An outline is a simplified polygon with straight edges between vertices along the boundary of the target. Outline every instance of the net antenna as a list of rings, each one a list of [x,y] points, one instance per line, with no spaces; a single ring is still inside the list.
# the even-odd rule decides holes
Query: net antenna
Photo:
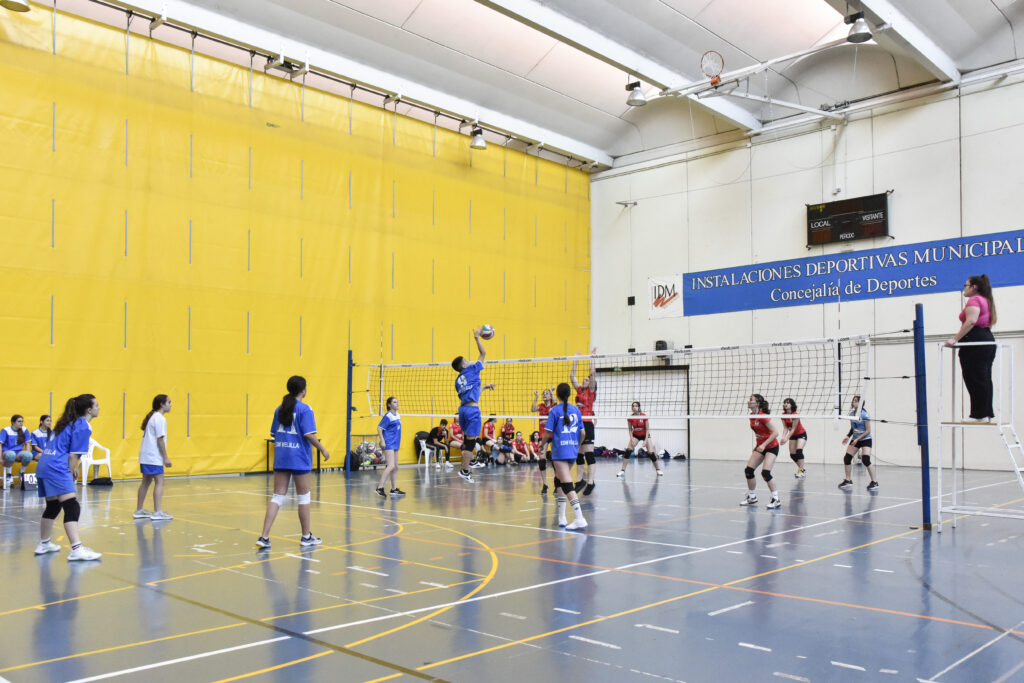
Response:
[[[804,418],[838,418],[844,416],[852,395],[867,396],[866,384],[871,376],[870,342],[867,336],[839,338],[733,346],[664,350],[642,353],[580,355],[486,361],[481,377],[483,384],[496,384],[494,391],[482,391],[479,405],[484,416],[519,419],[537,419],[535,393],[569,381],[574,361],[578,364],[576,376],[580,381],[593,371],[597,387],[594,411],[597,418],[627,418],[633,401],[639,401],[649,418],[702,419],[748,418],[747,400],[752,393],[762,394],[770,403],[773,417],[780,417],[783,398],[794,398]],[[460,404],[455,389],[456,374],[449,363],[370,365],[367,380],[368,402],[374,415],[381,414],[385,397],[392,394],[402,400],[403,416],[448,417],[455,415]]]
[[[721,81],[721,74],[724,69],[724,58],[720,53],[714,50],[708,50],[701,56],[699,64],[700,69],[704,76],[708,78],[711,86],[717,86]]]

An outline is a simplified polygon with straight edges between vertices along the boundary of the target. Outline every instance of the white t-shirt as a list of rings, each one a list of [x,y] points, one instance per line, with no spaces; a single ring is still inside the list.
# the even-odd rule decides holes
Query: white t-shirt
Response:
[[[162,413],[154,412],[147,423],[139,454],[139,463],[145,465],[163,465],[164,461],[157,443],[158,438],[164,437],[166,446],[166,438],[167,434],[166,419]]]

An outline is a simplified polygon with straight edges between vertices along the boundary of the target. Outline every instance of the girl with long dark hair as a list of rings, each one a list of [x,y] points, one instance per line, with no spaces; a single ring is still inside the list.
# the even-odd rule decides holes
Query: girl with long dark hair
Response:
[[[967,302],[959,316],[961,327],[955,335],[944,343],[947,347],[960,343],[994,342],[991,330],[997,319],[991,284],[986,274],[968,277],[963,289]],[[994,417],[993,399],[992,367],[997,350],[994,343],[984,345],[959,347],[959,357],[964,383],[970,396],[971,406],[969,416],[972,420],[987,421]]]
[[[276,410],[272,421],[271,434],[274,441],[274,493],[267,506],[262,533],[256,543],[260,548],[269,549],[271,545],[269,534],[280,508],[285,503],[290,482],[294,481],[301,532],[300,546],[307,547],[320,545],[323,541],[310,532],[310,517],[312,465],[312,447],[316,447],[327,461],[330,455],[317,438],[315,420],[312,409],[301,400],[306,396],[307,382],[302,376],[293,376],[288,379],[286,386],[288,392]]]
[[[660,465],[650,433],[648,419],[641,409],[641,404],[635,400],[631,405],[631,415],[627,420],[627,430],[629,434],[629,439],[626,451],[623,457],[620,469],[616,476],[623,479],[630,458],[636,448],[638,457],[641,446],[655,467],[657,476],[662,477],[664,473]],[[592,487],[588,485],[589,491],[586,487],[583,494],[588,496]]]
[[[549,413],[544,436],[542,438],[542,447],[548,441],[552,441],[552,460],[555,473],[554,484],[558,525],[568,530],[581,530],[587,528],[588,524],[582,513],[581,506],[574,487],[570,469],[571,463],[575,461],[579,452],[580,438],[583,433],[583,416],[577,407],[567,403],[572,391],[568,383],[560,383],[555,391],[560,402],[553,407]],[[567,499],[573,508],[574,521],[567,523],[565,512]]]
[[[0,451],[3,457],[3,488],[7,489],[13,480],[12,473],[14,462],[21,462],[20,474],[22,489],[24,489],[25,471],[33,459],[31,447],[32,443],[29,432],[25,429],[23,416],[15,414],[11,419],[11,425],[0,430]]]
[[[398,398],[389,396],[386,403],[387,411],[378,424],[378,431],[379,441],[385,457],[385,468],[381,475],[376,492],[381,497],[387,497],[384,487],[386,481],[390,478],[391,482],[390,496],[395,497],[405,496],[405,492],[398,488],[396,479],[397,469],[397,456],[401,441],[401,418],[398,412]]]
[[[164,468],[172,466],[166,447],[167,427],[164,415],[171,411],[171,400],[167,395],[159,394],[153,398],[151,410],[143,420],[141,428],[144,434],[139,453],[140,468],[142,477],[137,496],[137,508],[133,515],[134,519],[150,519],[156,521],[174,519],[171,515],[162,510],[162,498],[164,479]],[[154,511],[150,512],[144,509],[144,503],[150,484],[153,484],[153,499]]]
[[[761,465],[761,473],[771,493],[771,499],[766,508],[776,509],[782,506],[771,471],[779,452],[778,428],[771,418],[763,417],[754,417],[749,420],[751,429],[755,435],[755,445],[744,471],[748,492],[740,506],[752,506],[757,503],[755,475],[755,468]],[[766,415],[770,413],[769,404],[761,394],[752,394],[748,399],[748,409],[752,415]]]
[[[803,450],[807,440],[807,433],[797,412],[797,405],[792,397],[783,400],[783,413],[792,416],[787,418],[782,418],[783,426],[783,433],[780,441],[780,445],[788,443],[791,458],[795,463],[798,469],[794,476],[797,480],[806,478],[805,460]]]

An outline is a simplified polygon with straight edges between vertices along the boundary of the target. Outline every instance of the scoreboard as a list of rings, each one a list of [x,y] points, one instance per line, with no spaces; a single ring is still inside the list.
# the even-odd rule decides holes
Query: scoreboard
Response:
[[[888,192],[868,196],[846,199],[828,203],[807,205],[807,246],[811,246],[862,239],[888,236]]]

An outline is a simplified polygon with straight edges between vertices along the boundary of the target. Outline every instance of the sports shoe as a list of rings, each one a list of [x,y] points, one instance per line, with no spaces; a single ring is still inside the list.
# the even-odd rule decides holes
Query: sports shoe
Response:
[[[838,485],[839,489],[843,490],[847,490],[852,488],[853,484],[851,480],[845,479]]]
[[[744,506],[751,506],[756,504],[758,500],[756,495],[752,495],[748,494],[739,505]]]
[[[773,497],[767,505],[767,509],[776,509],[781,507],[781,501],[779,497]]]
[[[664,476],[664,470],[660,468],[658,468],[657,471],[657,476],[660,477]]]
[[[874,491],[878,490],[879,486],[878,482],[876,481],[871,481],[867,486],[867,491]]]
[[[96,552],[82,545],[80,545],[76,548],[71,550],[68,557],[68,561],[88,561],[100,559],[101,553]]]
[[[435,464],[435,469],[440,470],[442,466],[440,462],[439,462]]]
[[[162,521],[173,520],[173,516],[166,512],[161,510],[162,511],[155,511],[150,515],[150,519],[154,521]]]
[[[474,462],[470,464],[470,468],[477,469],[486,467],[486,463],[482,461],[474,461]]]
[[[558,526],[561,527],[566,527],[567,525],[567,519],[563,516],[559,518],[558,522]]]
[[[621,469],[616,473],[616,477],[619,478],[623,478],[625,473],[625,470]]]
[[[469,470],[459,470],[459,476],[465,480],[470,483],[474,483],[474,480]]]
[[[260,536],[257,540],[255,544],[259,547],[265,549],[269,549],[271,546],[271,542],[269,538]]]
[[[547,494],[549,489],[548,484],[544,483],[541,490],[541,494]]]
[[[574,491],[577,493],[581,492],[585,488],[587,483],[585,479],[582,479],[574,484]]]
[[[322,539],[314,536],[311,532],[309,535],[300,538],[300,546],[305,547],[317,546],[322,544]]]
[[[806,469],[800,469],[794,474],[794,478],[799,479],[805,479],[806,477]]]
[[[572,522],[565,526],[565,530],[582,530],[587,528],[588,524],[585,519],[577,517]]]
[[[390,494],[391,496],[396,497],[405,496],[406,494],[405,492],[398,488],[393,488],[395,489],[391,489]]]
[[[448,461],[444,462],[445,468],[446,471],[450,471],[454,469],[454,466]]]
[[[133,514],[133,519],[144,519],[152,517],[152,513],[144,509],[138,509]]]
[[[58,552],[61,546],[49,540],[44,541],[40,541],[37,545],[34,552],[35,555],[42,555],[53,552]]]
[[[590,496],[593,491],[596,485],[595,483],[588,483],[583,490],[582,493],[585,496]]]
[[[383,487],[377,487],[375,490],[378,495],[385,498],[387,497],[387,495]]]

